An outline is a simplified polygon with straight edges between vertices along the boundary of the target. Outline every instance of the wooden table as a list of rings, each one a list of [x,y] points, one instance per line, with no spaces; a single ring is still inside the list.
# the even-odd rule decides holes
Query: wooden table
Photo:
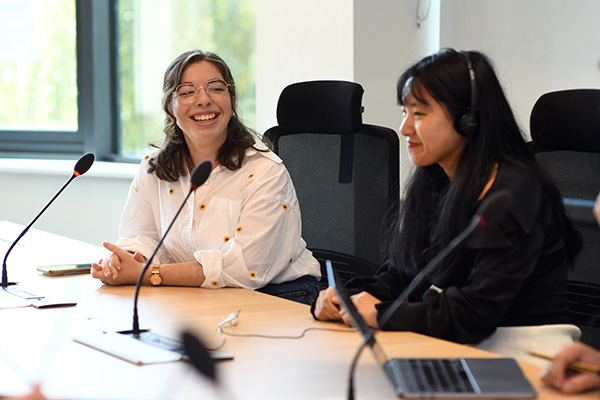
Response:
[[[9,277],[47,294],[77,299],[77,307],[48,309],[18,308],[0,309],[0,393],[15,394],[27,392],[30,382],[43,382],[43,392],[51,398],[94,399],[346,399],[349,364],[361,342],[358,333],[340,324],[313,321],[307,306],[245,289],[209,289],[144,286],[140,292],[139,307],[140,326],[162,335],[178,338],[185,329],[201,337],[208,346],[217,346],[222,340],[215,328],[222,317],[240,309],[239,325],[227,329],[237,335],[299,336],[308,328],[302,339],[228,336],[222,351],[233,354],[235,360],[219,362],[216,369],[226,392],[215,392],[210,382],[201,376],[186,362],[137,366],[73,341],[71,335],[88,330],[113,331],[131,329],[134,287],[130,286],[114,287],[103,285],[88,275],[50,278],[36,273],[35,266],[40,263],[91,261],[103,256],[103,249],[37,231],[9,256]],[[377,337],[390,357],[456,357],[461,356],[498,357],[492,353],[408,332],[379,332]],[[369,352],[365,351],[360,360],[355,379],[356,394],[359,399],[396,399],[393,390]],[[539,382],[539,367],[521,363],[523,369],[542,399],[570,399]],[[13,225],[0,222],[0,240],[13,232]],[[598,391],[575,397],[579,399],[599,399]]]

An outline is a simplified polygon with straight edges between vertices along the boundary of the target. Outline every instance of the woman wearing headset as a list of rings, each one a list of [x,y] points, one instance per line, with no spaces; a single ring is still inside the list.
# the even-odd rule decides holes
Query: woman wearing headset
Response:
[[[403,114],[401,133],[406,140],[409,156],[415,168],[406,186],[400,211],[387,236],[386,261],[376,276],[355,278],[346,284],[353,293],[353,301],[369,326],[388,330],[408,330],[462,343],[477,344],[484,348],[524,359],[529,346],[554,349],[580,335],[578,328],[567,323],[567,269],[580,249],[580,236],[567,217],[558,190],[539,166],[527,147],[504,93],[489,60],[481,53],[446,49],[419,61],[402,74],[397,85],[397,95]],[[486,227],[478,230],[439,265],[381,327],[380,319],[394,300],[420,270],[466,227],[481,202],[499,191],[508,191],[513,199],[507,211]],[[321,292],[313,309],[316,319],[350,321],[331,288]]]

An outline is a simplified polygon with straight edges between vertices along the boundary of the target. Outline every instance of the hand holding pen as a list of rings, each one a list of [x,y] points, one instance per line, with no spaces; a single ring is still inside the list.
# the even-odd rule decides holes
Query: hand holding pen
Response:
[[[541,374],[541,379],[546,383],[555,387],[568,394],[579,393],[591,389],[600,388],[600,352],[593,348],[580,342],[575,342],[562,350],[553,357],[543,355],[536,352],[530,352],[531,355],[546,358],[553,361]],[[575,371],[580,372],[575,374],[569,373],[569,371]]]

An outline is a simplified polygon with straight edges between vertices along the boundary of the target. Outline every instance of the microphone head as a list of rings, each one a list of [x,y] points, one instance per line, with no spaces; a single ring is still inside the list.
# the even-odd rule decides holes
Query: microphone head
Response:
[[[213,381],[216,381],[216,373],[215,364],[209,352],[202,342],[195,336],[189,332],[184,332],[183,335],[184,350],[190,361],[197,371],[206,377]]]
[[[77,161],[77,162],[74,168],[74,176],[78,176],[82,175],[89,170],[95,159],[95,157],[93,153],[88,153],[84,155]]]
[[[191,186],[193,190],[194,190],[205,182],[208,178],[212,170],[212,164],[209,160],[205,160],[197,165],[193,170],[191,174]]]
[[[505,213],[512,203],[513,199],[512,195],[507,190],[501,190],[501,191],[494,193],[484,200],[476,212],[475,217],[479,219],[479,225],[484,226],[489,223],[494,222]]]

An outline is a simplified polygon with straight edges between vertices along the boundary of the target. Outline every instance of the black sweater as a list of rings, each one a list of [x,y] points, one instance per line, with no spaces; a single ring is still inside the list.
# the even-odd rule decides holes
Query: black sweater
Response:
[[[507,190],[513,195],[513,202],[507,212],[494,223],[477,230],[465,244],[465,250],[459,262],[463,265],[464,277],[453,283],[440,288],[442,292],[430,289],[411,297],[411,301],[403,303],[382,328],[386,330],[408,330],[461,343],[476,343],[489,336],[500,326],[526,326],[547,324],[568,323],[567,290],[567,266],[565,244],[560,233],[554,212],[540,182],[510,166],[501,165],[494,183],[486,196],[501,190]],[[373,277],[358,277],[347,282],[348,289],[353,293],[367,291],[383,302],[377,306],[379,319],[408,283],[394,268],[385,268]]]

